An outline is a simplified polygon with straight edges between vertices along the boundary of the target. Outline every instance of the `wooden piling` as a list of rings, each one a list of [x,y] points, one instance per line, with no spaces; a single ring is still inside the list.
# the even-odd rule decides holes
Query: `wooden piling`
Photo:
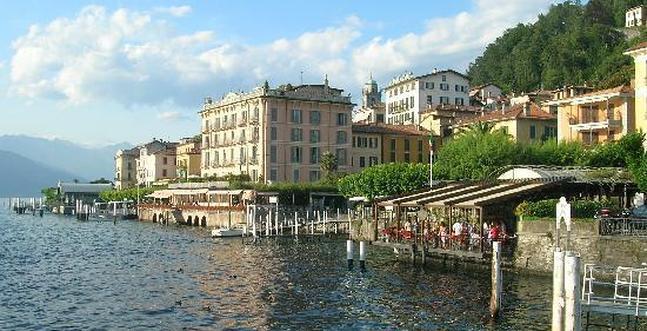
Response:
[[[352,270],[353,266],[353,245],[353,241],[349,239],[346,243],[347,243],[347,256],[348,270]]]
[[[360,241],[359,246],[359,259],[360,271],[364,272],[365,270],[366,250],[366,242],[364,241]]]
[[[564,301],[563,297],[564,291],[564,252],[561,251],[559,247],[556,247],[554,253],[553,285],[552,319],[552,331],[561,331],[563,323],[563,315]]]
[[[490,311],[491,317],[497,317],[501,312],[502,279],[501,261],[500,246],[500,242],[496,241],[492,243],[492,260],[491,281],[492,285],[490,305]]]
[[[581,331],[581,316],[580,265],[580,258],[574,252],[567,252],[564,261],[564,331]]]

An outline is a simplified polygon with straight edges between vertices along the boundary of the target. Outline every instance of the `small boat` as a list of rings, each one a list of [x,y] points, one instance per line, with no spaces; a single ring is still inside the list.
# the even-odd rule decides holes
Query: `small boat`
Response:
[[[213,238],[220,237],[241,237],[244,233],[243,229],[234,229],[224,228],[220,228],[218,229],[214,229],[211,231],[211,235]]]

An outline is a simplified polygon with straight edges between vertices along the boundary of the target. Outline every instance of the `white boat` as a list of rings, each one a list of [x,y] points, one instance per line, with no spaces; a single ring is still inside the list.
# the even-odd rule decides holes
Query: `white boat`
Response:
[[[243,229],[234,229],[224,228],[220,228],[218,229],[213,229],[211,232],[211,236],[215,238],[216,237],[241,237],[244,233]]]

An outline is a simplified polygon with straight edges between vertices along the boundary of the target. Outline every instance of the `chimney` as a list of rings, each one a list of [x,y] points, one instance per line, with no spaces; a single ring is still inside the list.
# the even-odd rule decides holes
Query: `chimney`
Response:
[[[437,68],[433,68],[432,74],[436,74],[438,71],[438,69]]]
[[[528,116],[530,115],[530,111],[531,107],[529,102],[525,102],[527,103],[524,103],[523,108],[524,106],[523,110],[523,114],[526,116]]]

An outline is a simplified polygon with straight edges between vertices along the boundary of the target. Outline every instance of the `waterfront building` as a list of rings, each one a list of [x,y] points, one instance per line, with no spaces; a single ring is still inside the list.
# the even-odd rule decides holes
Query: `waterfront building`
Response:
[[[419,76],[414,76],[409,72],[394,78],[385,89],[386,121],[387,124],[413,124],[418,125],[420,122],[420,113],[426,110],[429,106],[446,105],[464,106],[469,104],[469,82],[468,77],[451,69],[439,71],[435,69],[432,73]]]
[[[65,207],[74,206],[76,201],[79,200],[86,204],[91,204],[98,200],[101,192],[109,190],[113,188],[112,184],[98,184],[76,183],[71,183],[59,182],[57,186],[58,193]]]
[[[120,190],[132,187],[137,184],[137,160],[139,157],[140,152],[138,147],[130,149],[122,149],[117,151],[114,158],[115,160],[115,175],[114,180],[116,189]]]
[[[438,106],[429,108],[420,114],[420,127],[430,132],[435,138],[434,144],[438,147],[442,146],[445,143],[453,136],[454,129],[459,122],[479,116],[484,113],[481,109],[481,107],[461,106],[446,106],[440,105]]]
[[[647,42],[643,42],[626,51],[625,54],[633,57],[635,65],[634,86],[635,95],[634,96],[635,104],[634,102],[635,120],[636,130],[642,130],[643,132],[647,132]],[[645,143],[647,148],[647,140]]]
[[[176,166],[177,178],[185,179],[199,177],[201,176],[201,138],[184,138],[180,140],[176,150]]]
[[[487,112],[480,116],[460,121],[457,126],[459,129],[466,130],[471,125],[479,122],[484,123],[491,123],[494,125],[493,130],[502,130],[513,137],[517,141],[525,143],[530,143],[549,140],[557,138],[557,121],[556,116],[544,111],[537,105],[533,103],[524,103],[494,111]]]
[[[352,160],[353,170],[358,171],[366,167],[382,163],[400,162],[413,163],[429,163],[429,142],[430,132],[421,129],[414,125],[363,124],[353,124],[353,153]]]
[[[293,86],[289,84],[271,89],[268,83],[249,92],[237,93],[230,93],[217,102],[207,97],[200,113],[202,121],[202,177],[216,176],[221,177],[231,174],[248,174],[253,181],[290,182],[310,182],[319,180],[321,176],[319,161],[323,153],[330,152],[337,156],[339,172],[348,172],[350,168],[352,110],[354,106],[349,95],[344,95],[342,89],[330,87],[326,78],[323,84]]]
[[[557,110],[558,141],[578,141],[588,145],[596,144],[601,142],[617,140],[636,129],[633,99],[633,89],[629,86],[623,86],[581,94],[571,93],[564,96],[575,95],[571,97],[561,98],[545,102],[543,107],[548,107],[552,112]],[[559,89],[557,93],[565,93]]]
[[[167,180],[176,178],[176,153],[177,143],[163,141],[155,139],[153,141],[139,147],[140,153],[137,163],[137,183],[140,185],[150,186],[154,183],[160,180]]]
[[[362,103],[360,108],[353,114],[353,123],[385,123],[385,106],[381,99],[381,93],[376,82],[371,75],[368,81],[364,85],[362,92]]]
[[[502,89],[496,85],[492,83],[485,84],[473,87],[469,91],[470,105],[477,106],[487,106],[495,104],[503,97]]]
[[[625,22],[625,27],[630,28],[640,26],[644,26],[647,21],[647,13],[644,5],[640,5],[629,9],[626,12]]]

